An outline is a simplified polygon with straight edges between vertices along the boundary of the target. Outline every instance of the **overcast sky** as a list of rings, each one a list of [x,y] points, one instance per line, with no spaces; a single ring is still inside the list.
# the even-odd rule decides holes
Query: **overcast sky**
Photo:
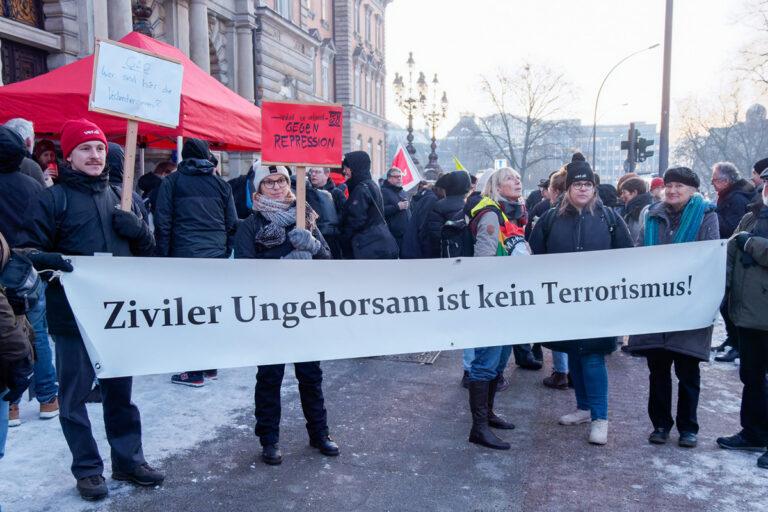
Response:
[[[390,85],[395,72],[405,73],[408,52],[413,51],[418,68],[430,76],[437,72],[450,101],[449,119],[443,128],[454,125],[461,112],[489,113],[490,108],[479,87],[479,77],[502,67],[511,68],[525,59],[564,71],[578,91],[570,104],[570,115],[590,125],[596,93],[605,75],[614,64],[633,51],[663,42],[665,0],[446,0],[394,0],[388,7],[386,23],[387,67]],[[746,0],[675,0],[672,69],[673,131],[676,105],[683,99],[694,96],[706,99],[727,88],[740,48],[757,35],[744,16]],[[598,111],[599,123],[660,122],[662,46],[636,56],[621,65],[610,77],[603,90]],[[387,117],[404,125],[404,117],[394,103],[391,85],[388,89]],[[747,101],[755,101],[752,93]]]

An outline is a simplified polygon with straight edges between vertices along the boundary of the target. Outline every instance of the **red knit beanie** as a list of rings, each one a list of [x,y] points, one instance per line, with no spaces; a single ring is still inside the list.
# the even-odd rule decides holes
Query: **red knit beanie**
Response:
[[[62,128],[60,141],[63,154],[65,159],[69,157],[72,151],[79,145],[85,142],[94,141],[101,141],[107,147],[107,140],[102,130],[95,124],[83,118],[79,119],[71,120],[65,122]]]
[[[664,182],[663,178],[659,177],[654,177],[651,181],[651,182],[650,190],[653,190],[657,188],[663,188],[664,186]]]

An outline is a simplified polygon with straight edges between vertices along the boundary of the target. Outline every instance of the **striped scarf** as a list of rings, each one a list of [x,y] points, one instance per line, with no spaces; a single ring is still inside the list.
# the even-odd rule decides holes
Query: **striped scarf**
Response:
[[[702,223],[707,208],[709,204],[700,194],[696,193],[691,198],[683,211],[680,224],[674,236],[672,243],[685,243],[695,241]],[[661,220],[649,212],[647,218],[645,225],[644,246],[648,246],[659,245],[659,235]]]

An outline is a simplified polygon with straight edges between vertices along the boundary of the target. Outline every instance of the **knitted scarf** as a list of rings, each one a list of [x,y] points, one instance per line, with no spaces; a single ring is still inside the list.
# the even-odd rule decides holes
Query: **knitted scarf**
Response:
[[[272,200],[261,194],[257,194],[253,201],[253,210],[259,213],[268,221],[255,236],[255,242],[269,248],[275,247],[283,244],[286,239],[286,228],[296,224],[296,206],[295,199],[291,197],[284,200]],[[318,216],[308,204],[306,210],[306,226],[311,232],[314,228]]]
[[[691,198],[683,211],[680,224],[671,243],[683,243],[695,241],[702,223],[708,203],[700,194],[696,193]],[[645,227],[644,246],[659,245],[659,233],[661,221],[658,217],[649,214],[646,221]]]

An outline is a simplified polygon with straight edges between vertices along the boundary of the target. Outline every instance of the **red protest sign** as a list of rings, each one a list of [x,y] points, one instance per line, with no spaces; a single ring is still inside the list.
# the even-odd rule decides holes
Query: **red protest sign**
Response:
[[[336,167],[340,166],[343,157],[342,144],[342,128],[343,106],[334,104],[310,103],[306,104],[275,102],[263,102],[262,107],[262,163],[269,165],[319,166]]]

